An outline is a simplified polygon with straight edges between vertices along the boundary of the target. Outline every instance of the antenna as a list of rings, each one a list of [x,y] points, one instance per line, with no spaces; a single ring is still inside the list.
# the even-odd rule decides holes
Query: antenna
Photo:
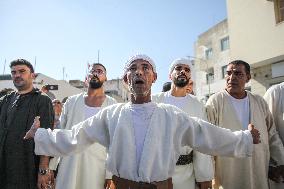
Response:
[[[64,66],[62,72],[63,70],[63,80],[65,80],[65,68]]]
[[[4,63],[3,76],[5,73],[6,61],[6,59],[5,59]]]
[[[36,57],[35,55],[34,66],[34,73],[36,69],[36,64],[37,62]]]

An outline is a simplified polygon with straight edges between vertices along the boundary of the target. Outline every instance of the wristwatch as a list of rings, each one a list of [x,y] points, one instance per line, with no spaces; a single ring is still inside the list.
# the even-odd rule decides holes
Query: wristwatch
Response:
[[[38,173],[41,175],[45,175],[49,173],[50,171],[50,169],[42,169],[40,167]]]

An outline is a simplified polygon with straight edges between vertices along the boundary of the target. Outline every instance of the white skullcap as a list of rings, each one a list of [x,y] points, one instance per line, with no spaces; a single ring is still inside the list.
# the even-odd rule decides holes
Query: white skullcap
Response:
[[[148,56],[144,54],[139,54],[135,55],[129,58],[127,62],[125,63],[123,71],[123,77],[125,76],[128,70],[132,63],[136,60],[143,60],[148,62],[152,67],[154,73],[156,73],[156,66],[153,60]]]
[[[179,58],[175,60],[174,60],[171,64],[169,68],[169,74],[171,74],[176,65],[181,64],[188,65],[190,67],[191,73],[193,68],[191,61],[189,60],[191,59],[183,58]]]

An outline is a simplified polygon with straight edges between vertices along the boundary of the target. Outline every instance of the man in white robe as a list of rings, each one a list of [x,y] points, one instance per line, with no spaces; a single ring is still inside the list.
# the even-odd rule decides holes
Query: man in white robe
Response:
[[[282,141],[282,144],[284,144],[284,82],[281,83],[273,86],[268,89],[264,96],[264,98],[268,104],[268,106],[272,114],[276,128]],[[270,180],[270,185],[271,189],[283,189],[284,187],[284,183],[278,183],[275,182]],[[282,175],[282,181],[284,182],[284,179]],[[283,166],[282,169],[281,171],[283,172]],[[281,181],[281,177],[279,180]]]
[[[262,97],[252,94],[248,91],[245,90],[245,84],[251,79],[249,64],[239,59],[228,64],[226,74],[226,89],[211,96],[206,103],[206,107],[209,121],[212,123],[221,127],[230,129],[234,131],[246,129],[249,123],[253,124],[261,133],[261,143],[254,146],[253,154],[252,157],[241,158],[216,157],[215,181],[216,181],[214,188],[219,188],[220,185],[225,189],[268,189],[268,171],[270,158],[273,158],[279,166],[284,164],[284,149],[274,124],[273,119],[266,103]]]
[[[151,96],[153,102],[170,104],[176,106],[182,110],[190,116],[197,117],[207,121],[207,118],[204,106],[198,101],[196,97],[190,94],[187,95],[187,87],[191,78],[192,63],[187,59],[182,58],[174,60],[170,66],[169,73],[169,77],[171,80],[171,87],[170,91],[166,92],[162,92]],[[214,176],[212,157],[208,155],[206,155],[194,150],[188,146],[184,146],[182,150],[182,154],[179,158],[177,162],[173,176],[173,189],[182,189],[186,188],[191,189],[196,189],[196,181],[200,189],[207,189],[212,187],[211,181]]]
[[[251,125],[250,130],[244,131],[231,132],[230,130],[218,128],[198,118],[192,118],[176,107],[169,105],[151,102],[151,87],[157,77],[155,65],[151,58],[145,55],[137,55],[130,58],[125,65],[124,80],[127,84],[131,93],[131,102],[127,103],[116,104],[102,109],[99,113],[85,121],[73,126],[71,131],[57,129],[53,131],[39,128],[39,118],[35,118],[35,122],[24,138],[27,139],[34,137],[36,145],[34,150],[38,154],[48,154],[54,156],[63,156],[81,152],[95,142],[98,142],[107,148],[108,153],[107,168],[113,175],[113,180],[117,189],[136,189],[140,188],[157,189],[172,189],[171,177],[173,174],[176,162],[181,152],[183,146],[189,146],[195,150],[205,153],[209,153],[215,155],[221,155],[243,157],[250,156],[253,147],[252,143],[259,144],[259,132]]]
[[[56,189],[89,189],[91,185],[94,189],[103,189],[104,187],[106,176],[108,180],[106,184],[110,185],[111,175],[106,175],[106,167],[105,163],[107,157],[106,148],[98,143],[95,143],[84,151],[84,152],[61,158],[56,181]],[[80,94],[69,97],[64,105],[62,113],[60,117],[60,125],[62,129],[72,129],[72,126],[81,122],[96,114],[101,108],[117,103],[116,100],[109,96],[105,95],[103,84],[107,79],[105,66],[99,63],[93,63],[88,76],[88,89],[86,93],[85,92]],[[56,169],[58,162],[56,157],[50,164],[50,168]]]

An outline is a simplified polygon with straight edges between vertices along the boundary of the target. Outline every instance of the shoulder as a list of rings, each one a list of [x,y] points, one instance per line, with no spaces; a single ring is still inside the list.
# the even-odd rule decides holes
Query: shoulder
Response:
[[[170,104],[160,103],[156,103],[157,107],[157,109],[161,110],[162,111],[169,112],[173,112],[177,114],[180,113],[184,113],[182,110],[175,106]]]
[[[109,105],[117,103],[116,99],[113,98],[113,97],[106,95],[107,104],[109,104]]]
[[[223,101],[227,95],[227,94],[225,90],[221,90],[223,91],[220,91],[210,96],[208,100],[207,101],[206,106],[208,105],[217,103]]]
[[[84,98],[84,94],[86,93],[78,93],[80,94],[73,95],[68,97],[65,103],[63,104],[68,104],[73,103],[79,100],[79,99],[83,99]]]
[[[152,101],[157,102],[158,102],[162,101],[165,96],[166,92],[162,92],[154,94],[151,96],[152,100]]]
[[[262,109],[266,110],[268,107],[267,103],[263,97],[259,95],[255,94],[252,93],[247,91],[248,97],[249,95],[249,99],[251,102],[249,103],[255,103],[261,105]]]
[[[271,86],[267,91],[266,94],[280,93],[284,91],[284,82],[281,83],[276,85]]]

